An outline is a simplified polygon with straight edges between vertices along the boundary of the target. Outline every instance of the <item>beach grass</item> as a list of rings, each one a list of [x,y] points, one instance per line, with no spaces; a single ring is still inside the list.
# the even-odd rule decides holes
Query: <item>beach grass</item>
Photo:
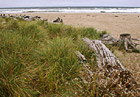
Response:
[[[67,26],[63,24],[52,24],[41,20],[37,21],[30,21],[30,22],[19,19],[16,20],[8,18],[0,18],[0,75],[0,97],[24,97],[31,96],[36,97],[41,96],[45,97],[58,95],[56,96],[86,96],[86,94],[89,94],[89,88],[83,83],[81,79],[79,75],[79,71],[81,70],[82,66],[79,62],[75,54],[75,51],[79,51],[85,55],[93,67],[97,63],[90,60],[93,59],[88,56],[92,54],[88,49],[81,39],[84,37],[87,37],[91,39],[98,39],[102,32],[98,32],[92,28],[75,28],[71,26]],[[80,91],[78,87],[81,87],[87,93],[77,94],[81,92]],[[74,81],[75,78],[81,81]],[[92,92],[96,90],[94,88]]]
[[[87,37],[91,39],[91,40],[98,39],[104,34],[106,33],[105,31],[101,32],[98,31],[93,28],[76,28],[68,25],[48,23],[48,22],[42,20],[38,20],[26,21],[22,19],[18,18],[16,20],[9,18],[0,18],[0,97],[93,97],[95,96],[100,97],[106,94],[110,95],[107,89],[103,89],[101,84],[97,83],[96,79],[98,78],[95,72],[92,79],[88,77],[88,72],[83,65],[79,62],[78,58],[74,52],[79,51],[86,57],[88,63],[92,70],[96,72],[97,66],[96,56],[93,51],[90,51],[81,38]],[[124,95],[119,92],[116,93],[119,95]],[[118,91],[118,87],[112,89],[115,89]],[[89,82],[86,81],[89,80]]]

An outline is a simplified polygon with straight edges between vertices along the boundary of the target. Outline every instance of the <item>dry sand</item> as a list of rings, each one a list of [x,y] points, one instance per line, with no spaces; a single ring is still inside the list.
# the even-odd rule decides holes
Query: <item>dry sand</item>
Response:
[[[26,13],[29,15],[35,16],[38,15],[42,17],[43,18],[49,19],[49,22],[51,22],[58,17],[62,18],[64,22],[64,24],[76,26],[81,27],[93,27],[98,30],[100,31],[104,31],[105,30],[109,33],[116,37],[119,37],[120,33],[129,33],[133,36],[132,37],[140,38],[140,14],[124,14],[108,13]]]
[[[26,13],[26,15],[36,16],[37,15],[41,16],[41,17],[49,20],[49,22],[51,22],[58,17],[62,18],[64,22],[64,24],[69,25],[75,26],[78,27],[92,27],[100,31],[104,31],[105,30],[112,35],[118,38],[121,33],[129,33],[135,38],[140,38],[140,14],[125,14],[107,13]],[[115,51],[115,54],[120,60],[124,65],[126,69],[130,70],[135,76],[139,84],[140,82],[140,54],[136,53],[124,53],[121,51]]]

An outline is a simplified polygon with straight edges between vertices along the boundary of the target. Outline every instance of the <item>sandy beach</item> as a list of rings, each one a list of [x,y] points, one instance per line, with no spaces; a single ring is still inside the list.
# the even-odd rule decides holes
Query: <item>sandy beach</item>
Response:
[[[57,18],[58,17],[62,18],[64,22],[64,24],[69,25],[71,25],[75,27],[92,27],[98,30],[99,31],[107,31],[107,32],[115,37],[119,38],[119,35],[122,33],[127,33],[131,34],[133,38],[140,38],[140,14],[129,14],[123,13],[125,14],[115,13],[24,13],[24,14],[32,16],[36,16],[36,15],[40,16],[45,19],[48,19],[49,22],[51,22]],[[117,51],[117,49],[114,53],[119,59],[125,67],[127,69],[131,71],[135,76],[138,82],[140,83],[140,54],[136,53],[125,53],[121,51]],[[139,49],[140,47],[140,46],[138,47]]]
[[[123,13],[125,14],[115,13],[26,13],[24,14],[34,16],[38,15],[41,16],[41,17],[49,20],[49,22],[51,22],[58,17],[62,18],[64,22],[64,24],[69,25],[75,26],[78,27],[92,27],[100,31],[106,31],[112,35],[116,37],[120,37],[118,36],[122,33],[129,33],[133,36],[131,37],[140,38],[140,14],[129,14]]]

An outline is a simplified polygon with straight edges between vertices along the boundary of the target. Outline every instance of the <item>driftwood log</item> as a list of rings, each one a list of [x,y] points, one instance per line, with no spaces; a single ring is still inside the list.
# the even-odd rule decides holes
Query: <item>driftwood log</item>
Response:
[[[85,38],[83,39],[86,44],[87,44],[90,49],[96,52],[98,66],[101,70],[102,69],[107,66],[109,67],[110,66],[116,67],[122,70],[126,70],[125,69],[121,63],[117,58],[118,57],[115,57],[107,47],[99,40],[92,40],[94,41],[87,39],[89,38]]]
[[[105,44],[109,44],[116,45],[116,44],[120,46],[123,45],[125,49],[125,50],[132,49],[137,49],[136,46],[140,44],[138,44],[133,42],[132,40],[140,41],[140,39],[133,38],[132,39],[130,34],[120,34],[120,39],[116,39],[116,38],[107,34],[105,34],[101,36],[101,41]]]
[[[95,52],[97,60],[97,66],[98,66],[97,70],[93,72],[87,62],[86,58],[78,51],[77,50],[76,54],[78,57],[80,61],[81,59],[80,63],[82,63],[85,68],[86,72],[87,71],[90,78],[94,79],[93,75],[96,74],[96,83],[98,88],[101,95],[99,96],[104,96],[101,94],[106,94],[107,97],[110,96],[116,97],[120,96],[123,97],[124,95],[127,96],[135,97],[139,96],[139,87],[135,81],[135,80],[132,76],[131,72],[127,71],[123,66],[121,63],[103,43],[99,40],[91,40],[87,38],[84,38],[83,40],[87,45],[89,49]],[[90,84],[92,85],[91,82]],[[88,83],[89,85],[89,82]]]

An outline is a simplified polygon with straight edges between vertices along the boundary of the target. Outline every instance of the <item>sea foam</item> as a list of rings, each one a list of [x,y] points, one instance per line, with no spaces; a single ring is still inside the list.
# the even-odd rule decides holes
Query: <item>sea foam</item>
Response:
[[[110,8],[112,7],[103,7],[105,8],[101,7],[49,7],[51,8],[47,7],[42,7],[44,8],[40,7],[41,8],[37,7],[39,8],[2,8],[0,9],[0,13],[20,13],[35,12],[43,12],[54,13],[58,12],[56,13],[140,13],[140,8],[128,8],[116,7]]]

